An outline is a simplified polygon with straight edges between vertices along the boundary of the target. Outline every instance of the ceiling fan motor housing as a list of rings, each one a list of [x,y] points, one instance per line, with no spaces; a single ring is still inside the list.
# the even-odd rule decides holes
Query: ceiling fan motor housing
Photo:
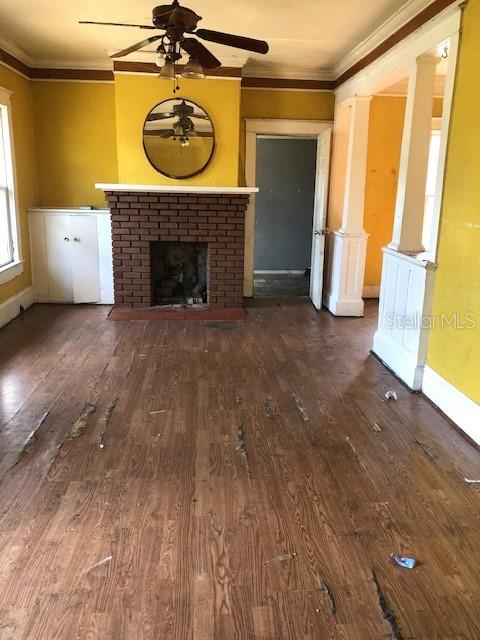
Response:
[[[176,3],[172,5],[160,5],[154,8],[152,12],[152,19],[154,26],[160,29],[166,29],[173,26],[179,28],[187,32],[192,32],[196,29],[197,24],[202,18],[192,10],[181,6]]]

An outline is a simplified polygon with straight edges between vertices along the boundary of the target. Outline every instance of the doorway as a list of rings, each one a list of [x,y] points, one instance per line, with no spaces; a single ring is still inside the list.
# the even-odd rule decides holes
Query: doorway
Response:
[[[269,294],[273,297],[298,295],[309,296],[316,308],[320,310],[322,303],[323,275],[325,244],[325,231],[329,173],[332,123],[328,121],[276,120],[254,120],[246,119],[246,141],[245,174],[247,186],[257,186],[265,177],[265,185],[260,186],[260,193],[250,199],[246,215],[245,234],[244,297],[254,297],[254,279],[256,279],[256,296]],[[289,155],[289,161],[283,162],[279,153],[272,160],[269,148],[278,143],[295,146],[296,142],[310,144],[310,159],[306,146]],[[289,226],[293,211],[300,210],[308,212],[300,215],[304,232],[307,227],[311,236],[307,239],[305,233],[299,234],[302,239],[292,242],[283,231],[285,223],[290,234],[297,233],[297,226]],[[304,168],[308,166],[307,176],[297,173],[298,155]],[[257,202],[262,209],[257,226]],[[283,192],[284,184],[291,186],[287,192]],[[270,276],[274,276],[277,281],[272,283]],[[268,166],[273,163],[278,171]],[[266,162],[261,158],[265,151]],[[284,199],[289,203],[285,209]],[[313,175],[313,195],[312,190],[312,171]],[[266,176],[259,175],[264,171]],[[276,179],[275,174],[282,178]]]
[[[305,297],[309,295],[312,245],[312,233],[314,209],[317,142],[316,138],[258,135],[257,140],[257,185],[260,189],[256,202],[255,240],[254,247],[254,297]]]

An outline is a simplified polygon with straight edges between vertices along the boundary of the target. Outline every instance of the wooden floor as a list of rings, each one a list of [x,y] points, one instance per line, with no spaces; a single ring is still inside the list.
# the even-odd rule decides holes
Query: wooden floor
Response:
[[[0,332],[0,556],[0,639],[153,639],[157,640],[308,639],[375,640],[397,638],[423,640],[480,639],[480,490],[463,479],[480,477],[480,456],[423,397],[409,393],[369,352],[376,315],[375,305],[368,306],[366,319],[337,319],[306,304],[250,307],[246,322],[110,322],[105,307],[36,306]],[[393,565],[390,553],[415,554],[420,564],[412,571]],[[397,391],[398,401],[384,399],[388,389]]]
[[[256,274],[254,278],[254,294],[255,298],[290,298],[305,297],[309,295],[310,283],[310,279],[309,274]]]

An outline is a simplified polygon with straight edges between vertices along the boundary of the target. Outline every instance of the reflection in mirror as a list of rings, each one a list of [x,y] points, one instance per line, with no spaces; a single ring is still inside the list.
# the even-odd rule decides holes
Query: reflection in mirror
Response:
[[[198,105],[188,100],[182,98],[165,100],[154,107],[147,116],[144,126],[143,135],[143,142],[146,155],[153,167],[162,174],[172,178],[183,179],[191,177],[201,172],[209,164],[214,148],[214,131],[212,123],[207,113]]]

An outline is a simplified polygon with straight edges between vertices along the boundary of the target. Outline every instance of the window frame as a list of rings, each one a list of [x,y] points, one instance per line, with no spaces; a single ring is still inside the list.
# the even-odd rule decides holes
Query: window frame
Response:
[[[11,100],[12,92],[4,88],[0,87],[0,117],[2,118],[3,134],[6,139],[7,145],[6,161],[7,177],[7,197],[8,219],[9,230],[12,247],[12,260],[4,265],[0,267],[0,285],[5,283],[22,274],[24,270],[20,232],[20,222],[18,206],[15,153],[15,148],[12,121],[12,113]]]

